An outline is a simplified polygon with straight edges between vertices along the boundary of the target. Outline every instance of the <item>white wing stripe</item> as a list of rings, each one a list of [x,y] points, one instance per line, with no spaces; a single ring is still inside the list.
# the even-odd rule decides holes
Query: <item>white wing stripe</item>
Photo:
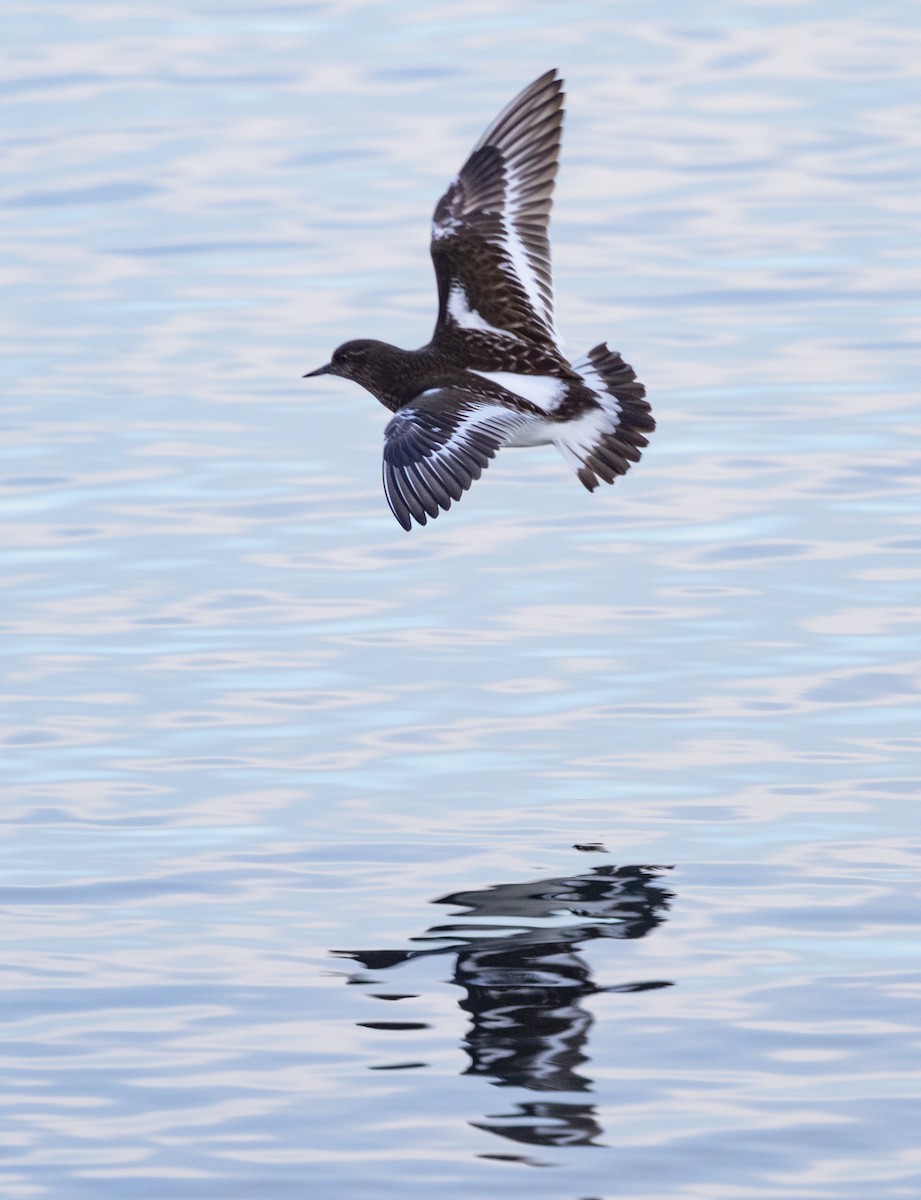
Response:
[[[553,315],[540,287],[540,283],[531,263],[525,246],[515,226],[515,219],[521,215],[521,203],[520,192],[523,185],[517,165],[509,161],[507,168],[505,205],[502,216],[503,230],[503,247],[508,257],[512,272],[524,290],[535,312],[543,322],[551,336],[556,337]]]

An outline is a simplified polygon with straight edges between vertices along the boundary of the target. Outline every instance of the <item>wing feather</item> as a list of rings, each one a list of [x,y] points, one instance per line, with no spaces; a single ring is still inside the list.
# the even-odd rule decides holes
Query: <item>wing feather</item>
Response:
[[[555,344],[551,264],[548,225],[560,143],[563,111],[562,82],[552,70],[529,86],[504,109],[481,137],[464,166],[436,206],[433,224],[432,253],[439,288],[439,313],[435,339],[487,329],[494,336],[512,337],[535,345]]]
[[[394,516],[405,529],[411,529],[413,520],[422,525],[458,501],[503,445],[513,438],[527,418],[525,414],[503,406],[491,398],[485,398],[458,388],[447,388],[432,392],[398,410],[386,428],[383,461],[383,482],[385,494]]]

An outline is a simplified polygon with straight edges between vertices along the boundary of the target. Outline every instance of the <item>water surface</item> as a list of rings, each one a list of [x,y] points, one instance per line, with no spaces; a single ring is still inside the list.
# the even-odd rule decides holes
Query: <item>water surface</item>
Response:
[[[921,30],[913,4],[660,5],[647,15],[622,4],[364,4],[218,5],[28,4],[7,14],[3,56],[3,428],[3,997],[6,1109],[3,1194],[18,1198],[388,1197],[727,1200],[887,1200],[919,1191],[918,869],[921,726],[918,93]],[[574,355],[606,337],[646,381],[660,426],[642,464],[614,488],[586,494],[551,449],[503,454],[456,509],[408,536],[392,521],[379,485],[382,408],[344,382],[299,379],[349,336],[424,343],[435,312],[427,226],[436,198],[488,121],[522,84],[556,64],[568,79],[568,116],[553,228],[559,323]]]

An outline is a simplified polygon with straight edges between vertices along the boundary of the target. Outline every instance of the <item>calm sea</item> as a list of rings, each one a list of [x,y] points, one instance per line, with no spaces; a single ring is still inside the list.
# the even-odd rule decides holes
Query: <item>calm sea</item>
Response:
[[[13,0],[2,18],[2,336],[0,592],[3,709],[0,967],[4,1108],[0,1192],[13,1200],[505,1200],[894,1200],[921,1192],[921,905],[921,402],[921,14],[913,0],[661,3],[501,0],[303,3]],[[554,65],[568,78],[568,115],[553,226],[558,321],[573,355],[606,338],[646,381],[660,427],[641,466],[590,496],[551,448],[504,453],[453,511],[406,535],[389,514],[379,485],[383,409],[353,384],[300,378],[346,338],[371,335],[412,347],[428,340],[436,304],[427,244],[432,206],[484,127],[521,86]]]

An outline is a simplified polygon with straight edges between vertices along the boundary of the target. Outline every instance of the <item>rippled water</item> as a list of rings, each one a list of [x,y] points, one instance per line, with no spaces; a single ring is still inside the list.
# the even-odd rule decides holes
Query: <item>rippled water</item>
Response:
[[[549,1200],[891,1198],[918,1195],[921,662],[921,412],[918,389],[921,20],[913,3],[659,4],[414,3],[105,5],[13,4],[4,30],[2,450],[3,850],[4,1194],[13,1197],[327,1198],[540,1196]],[[299,378],[351,335],[424,343],[435,311],[426,239],[433,202],[491,116],[526,82],[555,64],[569,79],[568,119],[553,230],[560,325],[574,353],[608,337],[647,382],[660,427],[642,465],[614,488],[587,495],[551,449],[504,453],[455,510],[408,536],[393,522],[378,484],[383,410],[352,385]]]

